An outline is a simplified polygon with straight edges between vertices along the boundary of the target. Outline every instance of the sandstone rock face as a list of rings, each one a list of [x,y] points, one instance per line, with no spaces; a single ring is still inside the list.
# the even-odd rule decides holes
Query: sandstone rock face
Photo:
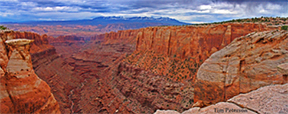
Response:
[[[50,45],[49,46],[48,39],[49,36],[48,36],[45,34],[41,36],[38,34],[37,33],[25,32],[12,31],[11,37],[13,37],[13,39],[25,38],[29,39],[33,39],[34,41],[35,42],[31,43],[31,48],[30,52],[32,55],[33,57],[33,54],[41,55],[42,53],[42,56],[45,56],[51,54],[51,53],[46,52],[48,51],[52,52],[53,50],[55,51],[54,47]],[[39,54],[40,52],[41,54]]]
[[[288,63],[284,63],[284,64],[277,65],[279,66],[277,67],[279,72],[285,77],[287,77],[288,75]]]
[[[56,54],[56,51],[54,47],[50,45],[49,46],[48,40],[47,40],[49,36],[45,35],[45,34],[41,36],[39,34],[28,32],[21,32],[9,30],[6,30],[2,32],[1,31],[0,35],[2,38],[6,40],[13,39],[25,38],[34,40],[34,42],[30,44],[31,46],[30,53],[32,54],[32,58],[36,58],[35,59],[47,56],[47,55],[51,55]],[[0,49],[4,49],[6,48],[2,48]],[[1,52],[4,53],[6,52]]]
[[[153,114],[181,114],[179,112],[172,110],[158,110]]]
[[[51,88],[55,98],[58,102],[60,105],[60,109],[62,113],[70,113],[70,109],[69,108],[71,104],[68,97],[69,93],[70,90],[75,87],[78,86],[79,81],[74,81],[79,79],[72,80],[75,78],[71,79],[74,75],[72,74],[71,67],[61,58],[59,56],[56,52],[56,49],[48,43],[48,39],[52,37],[45,35],[40,36],[39,34],[28,32],[22,32],[7,30],[9,31],[6,31],[0,32],[1,38],[6,40],[9,39],[27,38],[35,41],[30,44],[30,47],[31,45],[30,51],[32,58],[32,62],[35,73],[37,74],[39,78],[43,79]],[[7,63],[5,62],[4,66],[6,65],[7,67],[8,60],[7,55],[5,60],[5,56],[4,55],[0,60],[4,59]],[[3,53],[6,53],[4,48],[0,48],[4,50]],[[74,82],[72,83],[66,83],[68,82]]]
[[[76,52],[85,44],[86,40],[84,37],[80,37],[67,35],[68,36],[60,36],[56,38],[55,38],[52,37],[48,38],[49,44],[55,47],[57,54],[61,54],[61,56],[69,57],[70,56],[74,53]]]
[[[224,47],[237,37],[245,35],[251,32],[258,31],[264,31],[270,29],[266,25],[250,23],[229,23],[225,24],[202,26],[188,26],[184,27],[180,26],[174,27],[152,27],[141,29],[137,37],[137,51],[144,50],[152,50],[160,54],[164,54],[169,56],[173,56],[180,57],[184,58],[190,55],[196,55],[198,51],[198,53],[202,52],[204,55],[205,51],[209,51],[214,47],[219,49]]]
[[[105,42],[103,43],[107,44],[112,43],[110,44],[120,43],[121,40],[121,43],[125,44],[129,43],[131,44],[132,42],[135,46],[136,42],[136,38],[135,38],[139,32],[140,31],[142,31],[138,29],[136,30],[121,30],[117,32],[113,32],[107,33],[105,35]]]
[[[103,106],[107,107],[109,103],[98,106],[95,106],[94,100],[90,101],[91,100],[87,98],[94,98],[92,94],[99,92],[96,88],[98,88],[98,83],[93,83],[100,77],[99,73],[109,66],[114,61],[121,56],[126,56],[122,54],[128,53],[131,54],[136,47],[128,47],[132,44],[111,44],[108,43],[103,45],[101,44],[106,34],[97,37],[86,46],[86,39],[82,37],[70,36],[62,36],[58,37],[59,39],[47,36],[49,43],[56,47],[52,50],[42,51],[45,53],[40,52],[34,53],[32,55],[33,68],[35,69],[35,73],[42,79],[48,83],[51,88],[52,92],[60,107],[61,113],[87,113],[104,112]],[[105,93],[99,95],[101,95],[116,94],[107,89],[106,85],[101,85],[101,89],[107,90],[107,94]],[[117,101],[118,105],[123,103]],[[92,104],[87,104],[87,102],[92,102]],[[111,110],[107,110],[110,111],[116,111],[113,109]],[[117,40],[118,43],[122,40]],[[30,49],[33,50],[33,45]],[[39,38],[38,36],[33,38]],[[26,35],[29,36],[34,36],[32,35]]]
[[[203,26],[196,26],[156,27],[151,27],[140,29],[136,37],[137,43],[136,51],[130,56],[127,58],[126,62],[137,66],[146,70],[148,69],[152,71],[156,74],[165,75],[174,81],[195,80],[197,70],[202,63],[213,53],[221,49],[227,45],[231,42],[237,37],[245,35],[251,32],[258,31],[262,31],[269,30],[272,29],[263,24],[245,23],[229,23],[225,24],[219,24]]]
[[[8,57],[7,55],[8,53],[6,49],[5,41],[8,39],[13,39],[11,36],[11,31],[6,30],[6,31],[1,32],[0,35],[1,39],[0,37],[0,63],[1,67],[0,72],[1,72],[1,76],[4,76],[6,69],[8,61]]]
[[[180,82],[176,82],[171,80],[168,80],[162,76],[153,74],[151,71],[147,71],[145,70],[123,62],[124,63],[120,63],[112,75],[109,83],[115,88],[118,89],[119,93],[123,95],[123,97],[127,99],[126,101],[133,106],[131,112],[136,113],[143,113],[141,112],[149,113],[153,113],[157,109],[175,109],[180,111],[184,111],[184,109],[188,109],[193,106],[193,102],[194,95],[193,97],[194,88],[189,84],[186,85]]]
[[[277,68],[278,65],[285,66],[285,65],[279,65],[288,62],[288,31],[280,31],[276,30],[278,31],[254,32],[242,37],[237,38],[227,46],[221,50],[211,55],[201,66],[198,71],[197,76],[197,80],[195,84],[195,103],[199,100],[205,104],[209,104],[227,100],[232,97],[241,93],[246,93],[252,90],[254,90],[260,87],[265,86],[272,84],[280,84],[288,82],[287,78],[278,71]]]
[[[251,114],[258,114],[251,110],[250,110],[246,108],[242,108],[235,104],[227,102],[220,102],[214,105],[211,105],[207,107],[203,108],[195,107],[185,111],[181,113],[182,114],[219,114],[223,113],[234,114],[240,113]],[[171,110],[157,110],[154,114],[181,114],[179,113],[179,112]]]
[[[10,37],[5,37],[5,35],[10,36],[4,33],[6,35],[1,34],[1,38],[2,42],[0,45],[5,48],[3,49],[8,49],[7,54],[1,53],[3,56],[7,56],[8,60],[9,61],[5,61],[3,67],[1,63],[1,83],[0,87],[1,93],[0,97],[1,103],[0,113],[60,113],[59,106],[53,95],[50,91],[50,88],[47,83],[38,78],[38,77],[34,72],[32,65],[30,53],[29,54],[30,47],[29,43],[33,41],[26,39],[15,39],[11,38],[11,40],[6,40]],[[1,56],[1,61],[3,58]],[[5,44],[3,45],[4,40]]]
[[[219,102],[219,103],[212,105],[209,106],[204,108],[200,108],[198,107],[189,109],[189,110],[183,112],[182,114],[211,114],[227,113],[230,114],[230,113],[233,114],[241,113],[250,114],[258,114],[256,113],[252,110],[250,110],[246,108],[239,107],[238,105],[232,103],[226,102]]]
[[[99,34],[101,35],[97,35],[90,37],[90,40],[93,40],[104,39],[106,34]]]
[[[243,107],[253,110],[258,113],[265,114],[263,113],[278,114],[284,114],[288,113],[288,84],[283,84],[285,85],[273,85],[265,87],[262,87],[254,91],[250,92],[246,94],[241,94],[234,97],[228,100],[228,102],[232,102],[237,104]]]
[[[203,108],[195,107],[185,111],[181,114],[204,114],[225,113],[237,113],[258,114],[256,113],[264,114],[268,113],[269,114],[284,114],[288,113],[288,84],[283,84],[285,85],[272,85],[260,88],[251,92],[244,94],[237,95],[230,99],[226,102],[220,102],[216,104],[208,106]],[[179,114],[178,112],[170,110],[158,110],[153,114]]]
[[[69,65],[70,63],[65,62],[65,60],[58,55],[57,54],[54,54],[40,58],[32,58],[33,66],[35,73],[49,85],[54,96],[60,106],[61,113],[71,113],[71,108],[70,110],[71,104],[72,104],[70,98],[69,100],[70,91],[74,88],[81,86],[81,81],[83,81],[83,78],[79,77],[79,75],[75,74],[74,75],[72,70],[75,69]]]
[[[203,26],[171,27],[151,27],[138,30],[138,34],[134,38],[136,37],[136,41],[131,40],[132,42],[136,42],[136,51],[118,64],[116,68],[108,72],[113,72],[108,80],[112,88],[116,88],[127,100],[133,106],[137,106],[130,112],[137,113],[141,113],[143,110],[147,113],[151,113],[157,109],[173,109],[181,112],[188,109],[193,106],[196,100],[194,94],[197,91],[194,89],[197,70],[202,63],[207,58],[213,53],[221,49],[230,43],[234,39],[242,35],[245,35],[253,31],[261,31],[270,30],[266,25],[247,23],[243,24],[231,23],[227,24]],[[112,40],[103,42],[112,42],[125,33],[119,32],[106,35],[105,40]],[[203,106],[210,104],[204,104],[207,102],[203,102],[199,104]],[[127,34],[122,36],[127,36],[132,37]],[[133,32],[129,34],[132,34],[136,35]]]

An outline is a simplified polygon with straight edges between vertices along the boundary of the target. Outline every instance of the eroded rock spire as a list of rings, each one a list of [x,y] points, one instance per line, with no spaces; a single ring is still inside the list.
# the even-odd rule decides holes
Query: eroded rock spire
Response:
[[[17,39],[9,38],[5,37],[6,35],[4,31],[4,35],[2,33],[0,39],[1,52],[0,61],[1,67],[0,72],[1,76],[0,81],[1,81],[0,88],[0,93],[1,91],[0,98],[1,103],[0,113],[60,113],[59,106],[53,95],[50,91],[51,90],[47,83],[40,79],[34,72],[31,60],[31,56],[29,52],[30,48],[30,44],[34,40],[24,39]]]

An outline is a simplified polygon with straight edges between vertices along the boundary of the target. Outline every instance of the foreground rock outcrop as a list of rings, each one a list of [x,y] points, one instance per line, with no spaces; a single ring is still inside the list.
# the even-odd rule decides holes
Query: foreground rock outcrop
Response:
[[[44,34],[45,35],[41,35],[31,32],[23,32],[8,30],[0,32],[0,36],[4,39],[12,39],[25,38],[30,39],[35,41],[31,43],[30,44],[31,48],[30,49],[31,58],[33,66],[33,68],[38,77],[45,81],[51,88],[51,91],[60,106],[60,109],[62,113],[70,113],[71,102],[68,97],[72,88],[74,88],[81,84],[78,80],[82,80],[74,77],[78,77],[78,74],[77,76],[73,75],[73,72],[70,66],[66,63],[64,61],[57,53],[55,47],[49,44],[49,39],[51,39],[51,37]],[[6,51],[5,45],[4,48],[0,48],[2,49],[1,54],[7,55],[5,49]],[[1,56],[1,61],[2,57],[4,61],[8,61],[8,58],[5,56]],[[6,65],[7,67],[7,64],[1,64],[1,66]]]
[[[264,114],[268,113],[269,114],[284,114],[288,113],[288,84],[283,84],[285,85],[272,85],[264,87],[262,87],[254,91],[244,94],[237,95],[230,99],[226,102],[220,102],[214,105],[211,105],[204,108],[195,107],[183,112],[182,114],[204,114],[225,113],[239,113],[258,114],[256,113]],[[154,113],[157,114],[179,114],[179,112],[170,110],[158,110]]]
[[[209,104],[213,104],[220,101],[225,101],[241,93],[246,93],[252,90],[254,90],[260,87],[265,86],[272,84],[281,84],[288,83],[287,76],[283,75],[277,70],[277,66],[284,63],[288,62],[288,31],[280,31],[276,30],[278,31],[254,32],[242,37],[237,38],[227,46],[220,51],[216,52],[203,63],[199,69],[197,75],[197,80],[195,84],[195,101],[196,103],[199,99],[204,105]]]
[[[53,95],[50,91],[51,90],[47,83],[40,79],[34,72],[29,51],[31,46],[30,44],[34,40],[24,39],[13,39],[16,38],[12,35],[9,35],[12,31],[2,31],[0,40],[1,52],[0,61],[1,67],[0,72],[1,76],[0,78],[1,82],[0,86],[1,96],[0,94],[1,105],[0,112],[3,113],[60,113],[59,106]]]

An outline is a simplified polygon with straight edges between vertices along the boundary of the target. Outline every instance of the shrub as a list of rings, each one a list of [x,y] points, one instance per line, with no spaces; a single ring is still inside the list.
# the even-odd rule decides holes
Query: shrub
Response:
[[[5,27],[2,25],[1,24],[0,29],[3,30],[7,29],[7,27]]]
[[[281,30],[288,30],[288,26],[283,26],[282,25]]]

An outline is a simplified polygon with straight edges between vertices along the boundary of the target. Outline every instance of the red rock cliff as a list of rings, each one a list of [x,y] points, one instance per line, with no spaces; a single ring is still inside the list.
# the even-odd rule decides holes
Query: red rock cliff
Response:
[[[31,39],[35,41],[30,44],[31,47],[30,52],[32,56],[32,58],[36,59],[47,56],[47,55],[51,55],[56,54],[56,51],[54,47],[48,44],[48,40],[47,40],[49,36],[45,35],[45,34],[41,36],[38,34],[30,32],[23,32],[8,30],[4,31],[3,30],[0,34],[0,37],[4,39],[18,39],[20,38]],[[4,45],[3,50],[5,47]],[[3,51],[2,53],[4,53]]]
[[[1,94],[0,95],[1,105],[0,112],[3,113],[60,113],[59,106],[53,95],[50,91],[50,87],[42,80],[35,74],[32,66],[31,57],[29,51],[30,47],[29,43],[33,40],[23,39],[17,39],[11,40],[15,37],[10,36],[12,32],[8,30],[6,35],[5,32],[1,32],[0,45],[2,47],[0,51],[1,51],[0,62],[1,66],[0,71],[1,76],[0,79],[1,82],[0,87]]]
[[[65,36],[60,36],[56,38],[52,37],[48,38],[49,44],[55,47],[57,53],[63,55],[68,56],[74,52],[78,51],[81,47],[82,46],[85,44],[86,39],[84,37],[80,37],[73,35],[67,35]]]
[[[223,24],[203,26],[194,26],[160,27],[154,27],[141,29],[137,36],[137,51],[141,51],[152,50],[157,53],[166,55],[170,56],[174,56],[178,57],[185,58],[189,56],[202,56],[205,58],[209,55],[205,55],[206,52],[211,52],[212,48],[219,50],[228,44],[237,37],[242,36],[255,31],[263,31],[268,30],[267,26],[260,24],[248,23],[234,24]]]
[[[150,113],[157,109],[172,109],[180,111],[183,111],[193,106],[194,100],[194,83],[197,70],[203,62],[206,59],[213,53],[221,49],[230,43],[234,39],[237,37],[242,36],[254,31],[263,31],[272,29],[265,25],[250,23],[229,23],[227,24],[223,24],[203,26],[192,26],[160,27],[151,27],[135,30],[112,32],[106,34],[103,45],[121,43],[126,45],[129,44],[136,45],[133,54],[120,60],[121,62],[113,67],[105,69],[111,69],[110,74],[105,71],[103,73],[103,79],[98,81],[102,83],[107,81],[107,88],[113,88],[110,91],[118,91],[116,97],[126,98],[125,99],[124,103],[129,102],[127,106],[127,110],[116,110],[113,106],[107,105],[103,102],[110,98],[99,95],[99,102],[101,101],[104,109],[110,112],[118,111],[123,114],[126,111],[133,113],[139,113],[143,112]],[[131,105],[136,107],[131,109]]]
[[[195,79],[195,75],[198,68],[202,63],[206,59],[213,53],[221,49],[227,45],[233,40],[237,37],[242,36],[255,31],[262,31],[269,30],[272,29],[263,24],[247,23],[227,23],[225,24],[218,24],[203,26],[196,26],[156,27],[151,27],[140,29],[136,37],[136,44],[137,42],[136,51],[132,55],[127,58],[126,62],[133,64],[141,68],[149,69],[158,74],[166,75],[173,80],[182,81],[186,79]]]
[[[120,43],[120,42],[124,44],[130,43],[128,44],[134,44],[135,46],[136,41],[135,37],[136,37],[140,30],[141,29],[136,29],[138,30],[121,30],[117,32],[113,32],[107,33],[105,35],[105,42],[104,42],[105,44],[110,43]]]
[[[33,54],[41,53],[42,51],[42,55],[45,50],[45,52],[49,51],[52,52],[49,54],[54,53],[55,53],[55,50],[53,46],[49,45],[48,40],[49,36],[48,36],[45,34],[41,36],[39,34],[30,32],[25,32],[11,31],[11,33],[9,34],[13,35],[14,33],[14,36],[16,39],[21,38],[33,39],[35,41],[31,44],[31,48],[30,53]],[[45,56],[44,54],[43,56]]]

